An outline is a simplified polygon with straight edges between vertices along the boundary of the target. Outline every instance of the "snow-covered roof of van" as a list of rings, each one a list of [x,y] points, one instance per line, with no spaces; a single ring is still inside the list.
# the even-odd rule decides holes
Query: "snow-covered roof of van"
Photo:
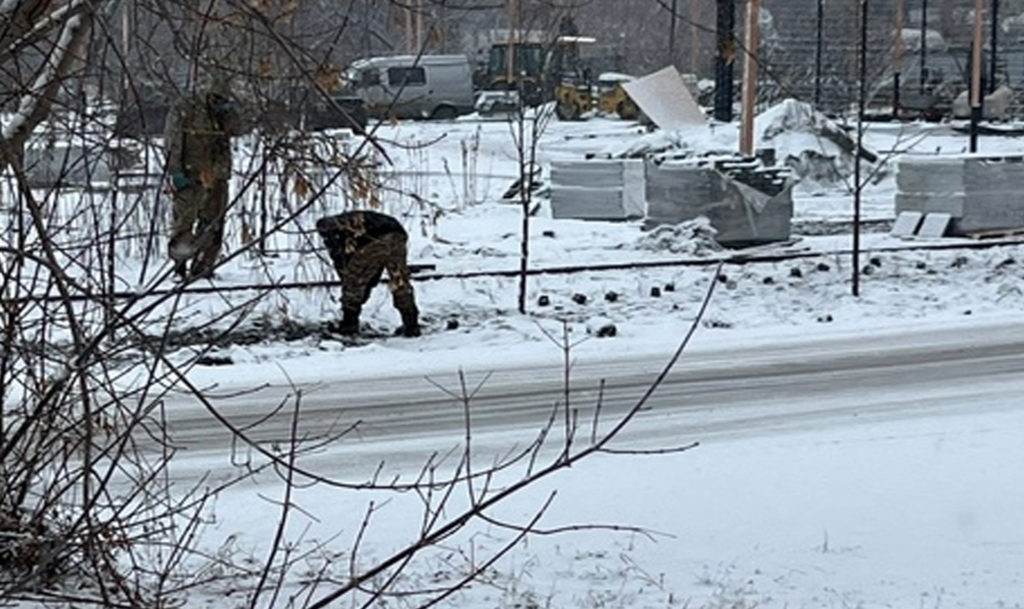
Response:
[[[464,55],[455,54],[441,55],[428,55],[406,55],[382,56],[359,59],[352,62],[351,67],[356,69],[360,69],[370,67],[385,67],[419,65],[432,65],[462,63],[468,63],[468,58]]]

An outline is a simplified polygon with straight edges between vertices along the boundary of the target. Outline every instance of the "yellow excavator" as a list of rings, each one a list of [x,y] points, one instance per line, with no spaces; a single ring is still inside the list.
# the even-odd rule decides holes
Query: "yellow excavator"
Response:
[[[591,37],[578,35],[574,27],[560,28],[562,33],[548,43],[543,32],[494,31],[484,72],[478,76],[478,84],[483,89],[477,99],[477,111],[483,115],[496,115],[514,110],[520,102],[527,106],[534,106],[554,100],[556,115],[563,120],[580,120],[593,110],[619,115],[624,118],[636,118],[636,108],[617,80],[606,89],[599,80],[596,87],[591,75],[580,60],[582,46],[597,42]]]
[[[556,40],[548,73],[549,85],[555,105],[556,115],[562,120],[580,120],[584,114],[595,108],[596,102],[591,76],[588,70],[583,67],[580,58],[580,46],[596,42],[595,38],[572,35],[561,35]]]

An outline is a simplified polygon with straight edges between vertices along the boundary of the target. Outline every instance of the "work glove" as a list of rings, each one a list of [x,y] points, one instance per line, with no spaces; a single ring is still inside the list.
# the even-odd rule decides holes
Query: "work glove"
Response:
[[[176,171],[171,173],[170,180],[171,185],[174,191],[180,191],[189,187],[193,181],[182,171]]]

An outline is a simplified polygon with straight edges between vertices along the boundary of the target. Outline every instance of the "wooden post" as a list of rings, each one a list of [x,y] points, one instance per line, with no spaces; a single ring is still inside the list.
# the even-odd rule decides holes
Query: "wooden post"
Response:
[[[755,105],[757,89],[759,30],[760,0],[748,0],[745,45],[746,49],[742,90],[742,119],[740,139],[740,153],[745,156],[753,156],[753,138]]]

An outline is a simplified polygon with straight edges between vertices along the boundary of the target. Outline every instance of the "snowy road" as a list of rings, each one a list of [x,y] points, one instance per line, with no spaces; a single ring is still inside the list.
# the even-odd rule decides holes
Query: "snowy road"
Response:
[[[1016,325],[975,326],[968,332],[938,329],[806,339],[779,344],[728,348],[698,347],[685,354],[619,445],[651,447],[724,437],[767,435],[779,431],[1008,408],[1006,396],[1015,393],[1024,374],[1024,328]],[[428,451],[447,449],[461,441],[464,433],[464,408],[433,383],[458,392],[457,374],[427,377],[411,373],[399,376],[326,380],[301,387],[299,435],[311,437],[346,430],[356,423],[358,442],[345,442],[372,461],[386,458],[393,466],[402,454],[414,467]],[[478,448],[488,433],[495,432],[494,447],[506,446],[511,438],[527,442],[564,400],[562,370],[551,364],[504,369],[496,363],[465,372],[468,389],[476,392],[469,411]],[[590,434],[600,379],[605,381],[601,418],[605,426],[637,400],[667,360],[667,355],[577,362],[572,369],[570,402],[579,412],[582,434]],[[221,386],[209,394],[216,410],[249,437],[273,444],[288,443],[296,391],[288,386],[272,385],[239,395],[234,387]],[[231,444],[230,434],[196,403],[169,403],[169,416],[176,442],[192,454],[222,451]]]
[[[516,497],[504,509],[520,519],[557,488],[560,500],[547,516],[549,526],[599,521],[637,525],[670,535],[653,543],[627,536],[558,536],[534,540],[510,561],[544,566],[509,589],[557,595],[555,606],[591,607],[590,595],[605,593],[640,606],[674,606],[669,597],[694,607],[835,608],[1017,606],[1024,579],[1023,481],[1019,473],[1024,418],[1018,397],[1024,373],[1024,324],[973,321],[911,329],[831,335],[725,344],[721,333],[703,332],[616,448],[657,448],[701,442],[699,450],[653,457],[595,456]],[[463,440],[462,408],[417,373],[372,380],[339,371],[332,380],[303,386],[300,429],[321,434],[362,421],[360,434],[300,460],[304,468],[350,482],[365,482],[371,474],[416,476],[429,454],[444,454]],[[465,372],[471,388],[494,369],[472,404],[474,456],[531,442],[561,396],[560,370],[550,364],[503,369],[492,361]],[[229,476],[252,452],[236,450],[228,460],[230,439],[199,406],[182,401],[168,405],[178,441],[187,447],[172,464],[173,478],[186,483],[211,470],[215,479]],[[668,357],[589,358],[574,367],[572,402],[588,423],[597,379],[606,378],[605,421],[638,398]],[[210,531],[214,545],[242,530],[259,555],[265,552],[266,523],[275,517],[281,484],[276,475],[260,475],[252,484],[234,488],[218,499],[218,512],[232,515]],[[258,424],[246,433],[264,440],[286,441],[291,418],[287,408],[262,421],[290,392],[280,386],[213,402],[236,425]],[[362,509],[347,509],[373,497],[343,495],[316,484],[299,499],[316,538],[357,531]],[[389,515],[380,515],[379,543],[389,547],[401,533],[388,523],[417,523],[421,507],[415,495],[389,496]],[[484,586],[472,589],[464,606],[500,606]],[[323,370],[308,370],[306,378],[329,377]],[[557,450],[561,428],[555,423],[552,449]],[[457,376],[431,377],[455,386]]]

